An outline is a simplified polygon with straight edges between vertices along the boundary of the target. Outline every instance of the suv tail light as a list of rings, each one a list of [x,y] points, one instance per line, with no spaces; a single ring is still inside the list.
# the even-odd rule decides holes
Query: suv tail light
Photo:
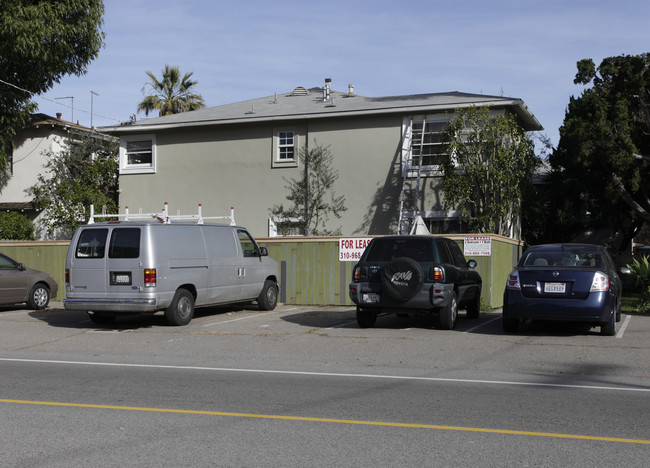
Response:
[[[368,277],[368,273],[367,267],[358,267],[354,269],[354,274],[353,276],[355,281],[359,281],[366,280]]]
[[[144,281],[145,287],[154,287],[156,286],[157,278],[157,273],[156,269],[145,269],[144,272]]]
[[[429,269],[429,279],[435,281],[444,281],[444,271],[441,267],[437,266],[431,266]]]
[[[607,291],[609,288],[609,280],[607,275],[601,272],[596,272],[589,292],[596,292]]]
[[[517,271],[514,271],[509,274],[506,285],[506,289],[519,290],[521,289],[519,280],[519,276]]]

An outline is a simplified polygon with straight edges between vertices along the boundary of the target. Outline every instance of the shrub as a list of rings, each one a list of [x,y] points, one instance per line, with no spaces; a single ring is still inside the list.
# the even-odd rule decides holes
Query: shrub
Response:
[[[25,216],[17,212],[6,212],[4,213],[0,213],[0,239],[5,240],[34,240],[34,226],[31,220]]]
[[[648,257],[644,256],[639,259],[635,259],[632,264],[628,264],[627,267],[630,268],[632,276],[635,282],[635,286],[639,288],[641,295],[641,310],[645,312],[650,302],[650,262],[648,261]]]

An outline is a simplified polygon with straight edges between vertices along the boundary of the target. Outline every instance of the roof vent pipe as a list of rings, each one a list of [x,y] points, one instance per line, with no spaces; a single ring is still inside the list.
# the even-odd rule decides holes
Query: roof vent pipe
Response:
[[[348,96],[350,97],[354,96],[354,86],[353,84],[349,84],[348,87]]]
[[[323,100],[324,102],[329,100],[330,98],[331,84],[331,78],[326,78],[325,81],[325,86],[323,89]]]

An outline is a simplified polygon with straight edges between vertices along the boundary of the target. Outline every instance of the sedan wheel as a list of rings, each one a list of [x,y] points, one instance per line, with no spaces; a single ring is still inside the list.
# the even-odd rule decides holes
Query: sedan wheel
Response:
[[[50,295],[50,291],[48,287],[42,284],[37,284],[32,287],[30,292],[28,301],[27,302],[27,306],[31,309],[35,310],[39,310],[45,308],[49,303]]]

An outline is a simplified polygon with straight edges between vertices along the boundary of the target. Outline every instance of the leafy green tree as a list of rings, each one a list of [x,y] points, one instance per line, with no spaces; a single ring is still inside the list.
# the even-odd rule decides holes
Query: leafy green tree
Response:
[[[4,213],[0,213],[0,239],[7,240],[34,240],[34,227],[33,222],[24,215],[17,212],[6,212]]]
[[[516,227],[519,219],[520,205],[525,188],[531,183],[533,174],[540,161],[535,155],[532,141],[525,133],[515,117],[492,113],[488,107],[472,107],[459,110],[456,117],[450,121],[447,133],[448,151],[451,156],[443,165],[443,203],[446,209],[460,209],[462,218],[469,223],[472,230],[478,232],[487,232],[509,236]]]
[[[37,94],[46,92],[66,74],[82,75],[86,73],[88,64],[97,56],[104,43],[104,35],[102,31],[104,7],[102,0],[0,0],[0,188],[7,183],[7,155],[11,148],[15,134],[28,123],[30,113],[35,111],[37,106],[32,100],[32,93]]]
[[[59,153],[49,152],[44,174],[39,174],[37,184],[30,189],[35,207],[43,211],[45,227],[49,235],[68,239],[77,227],[88,222],[90,205],[106,206],[108,212],[117,212],[118,196],[118,159],[119,145],[117,141],[88,136],[84,136],[79,140],[67,139],[63,150]]]
[[[303,176],[298,178],[289,180],[286,188],[290,191],[286,198],[291,204],[287,207],[281,204],[273,207],[270,212],[275,218],[294,219],[300,231],[306,235],[340,235],[340,228],[336,230],[330,230],[326,227],[331,215],[338,219],[345,210],[345,196],[337,196],[334,191],[334,185],[339,176],[337,170],[333,168],[333,156],[328,146],[324,147],[314,142],[314,148],[310,149],[306,146],[299,151],[299,158],[303,171]]]
[[[574,84],[588,86],[579,97],[570,99],[557,148],[549,158],[553,169],[552,180],[557,190],[565,195],[554,208],[558,212],[570,210],[580,215],[581,231],[609,231],[608,242],[618,250],[626,246],[642,225],[650,220],[650,201],[647,189],[650,184],[650,114],[647,109],[650,98],[650,53],[636,56],[618,56],[604,59],[597,69],[591,58],[578,61]]]
[[[145,71],[150,80],[143,88],[143,93],[145,92],[145,88],[149,87],[151,94],[147,95],[138,106],[138,112],[144,111],[146,116],[155,110],[159,111],[160,116],[173,114],[200,109],[205,107],[204,101],[201,95],[193,93],[193,88],[199,83],[191,79],[193,72],[187,73],[182,76],[178,66],[165,65],[162,71],[162,79],[160,80],[150,71]]]

